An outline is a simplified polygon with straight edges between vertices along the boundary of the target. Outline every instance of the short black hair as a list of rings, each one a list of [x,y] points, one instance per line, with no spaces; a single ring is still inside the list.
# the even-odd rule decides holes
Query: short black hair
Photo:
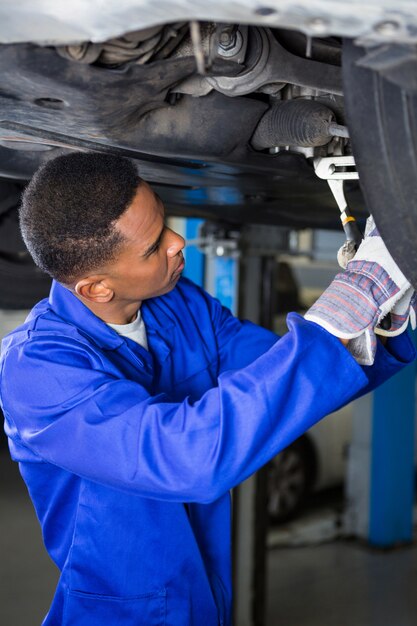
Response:
[[[142,181],[133,162],[123,157],[99,153],[75,152],[54,158],[39,168],[24,191],[20,211],[20,226],[24,241],[35,262],[41,269],[60,282],[69,283],[96,269],[116,256],[124,241],[124,236],[115,228],[115,222],[123,213],[132,201],[137,190]]]

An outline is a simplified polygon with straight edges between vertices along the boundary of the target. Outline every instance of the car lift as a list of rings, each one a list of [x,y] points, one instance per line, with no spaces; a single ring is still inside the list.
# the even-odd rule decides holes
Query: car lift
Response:
[[[235,314],[268,328],[272,328],[273,308],[273,296],[275,285],[276,256],[281,252],[287,252],[289,248],[289,230],[271,225],[239,227],[219,222],[206,222],[196,219],[174,219],[171,226],[187,239],[186,258],[186,276],[202,286]],[[233,490],[233,546],[234,623],[239,626],[262,626],[265,622],[266,594],[266,540],[268,523],[267,514],[266,469],[262,469]]]

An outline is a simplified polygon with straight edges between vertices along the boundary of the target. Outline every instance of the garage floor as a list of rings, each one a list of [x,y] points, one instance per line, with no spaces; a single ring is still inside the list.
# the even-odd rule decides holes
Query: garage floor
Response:
[[[404,548],[384,553],[370,550],[356,542],[343,542],[339,541],[315,547],[274,549],[269,552],[268,626],[414,626],[417,622],[417,547]],[[50,602],[57,579],[57,571],[43,551],[40,533],[33,510],[15,466],[9,459],[4,446],[0,452],[0,623],[15,626],[39,626]]]

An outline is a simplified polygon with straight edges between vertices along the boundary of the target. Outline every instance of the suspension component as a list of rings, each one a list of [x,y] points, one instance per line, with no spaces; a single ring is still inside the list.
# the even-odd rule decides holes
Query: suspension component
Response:
[[[314,100],[296,99],[280,101],[264,114],[259,123],[251,140],[251,144],[256,150],[260,150],[277,146],[291,146],[312,147],[327,145],[336,133],[341,134],[343,127],[336,124],[334,114],[328,107]]]

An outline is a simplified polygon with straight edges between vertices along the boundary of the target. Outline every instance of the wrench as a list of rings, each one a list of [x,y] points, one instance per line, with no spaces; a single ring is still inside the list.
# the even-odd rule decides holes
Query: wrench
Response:
[[[335,156],[331,157],[324,157],[315,159],[314,164],[316,174],[318,177],[327,181],[340,211],[340,217],[346,236],[347,242],[353,241],[355,250],[358,248],[363,238],[363,236],[358,226],[355,218],[350,212],[348,208],[344,192],[344,181],[349,180],[358,179],[359,177],[355,168],[355,162],[353,156]]]
[[[358,226],[355,218],[351,214],[348,208],[344,192],[344,180],[358,180],[359,176],[356,170],[353,156],[334,156],[318,158],[314,160],[315,171],[318,177],[327,181],[340,211],[340,217],[344,231],[346,235],[346,251],[353,256],[363,239],[363,235]],[[391,326],[391,317],[389,313],[380,322],[380,327],[387,331]]]

